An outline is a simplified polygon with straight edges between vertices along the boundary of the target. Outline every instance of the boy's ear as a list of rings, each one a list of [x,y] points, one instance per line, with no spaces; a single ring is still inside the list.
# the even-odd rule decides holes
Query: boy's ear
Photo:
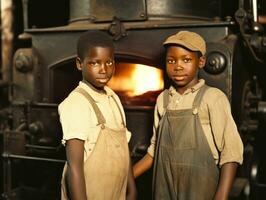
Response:
[[[200,69],[204,67],[206,62],[206,57],[205,56],[201,56],[199,59],[199,67]]]
[[[80,58],[78,56],[76,59],[76,66],[79,71],[83,70],[82,69],[82,62]]]

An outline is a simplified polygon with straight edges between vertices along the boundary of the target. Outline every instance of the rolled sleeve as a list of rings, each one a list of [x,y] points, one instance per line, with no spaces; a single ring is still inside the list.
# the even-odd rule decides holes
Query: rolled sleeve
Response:
[[[131,138],[132,133],[128,130],[126,130],[126,136],[128,144]]]
[[[214,139],[219,152],[220,152],[219,167],[226,163],[231,162],[236,162],[242,165],[243,159],[243,144],[237,129],[236,125],[232,116],[231,111],[230,104],[226,96],[221,92],[220,93],[215,100],[213,104],[209,105],[210,117],[210,121],[212,129]]]
[[[152,136],[150,145],[147,150],[147,153],[152,157],[154,157],[155,151],[155,149],[156,137],[154,133],[153,136]]]
[[[150,156],[153,157],[154,157],[155,153],[157,137],[158,130],[159,124],[159,122],[163,114],[164,110],[163,105],[162,107],[163,99],[163,93],[162,93],[158,96],[157,101],[154,110],[154,116],[153,131],[153,135],[150,141],[150,146],[149,146],[147,151]]]

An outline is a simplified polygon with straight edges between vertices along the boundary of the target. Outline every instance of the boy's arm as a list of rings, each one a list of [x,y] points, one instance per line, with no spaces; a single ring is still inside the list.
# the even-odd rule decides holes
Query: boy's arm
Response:
[[[159,122],[162,116],[163,110],[163,95],[164,93],[163,92],[158,96],[154,110],[154,116],[153,129],[153,133],[152,137],[150,141],[150,146],[148,147],[146,155],[133,166],[133,170],[134,178],[136,178],[138,177],[151,168],[153,164],[153,158],[156,146],[157,135],[156,135],[159,124]]]
[[[86,190],[84,174],[84,142],[83,140],[75,139],[71,139],[66,141],[66,148],[67,164],[68,162],[67,169],[67,180],[70,198],[72,200],[86,200]]]
[[[226,95],[222,91],[213,88],[206,91],[204,100],[205,99],[207,103],[208,110],[213,138],[215,145],[219,154],[219,164],[222,163],[221,166],[220,177],[216,193],[215,200],[222,199],[228,199],[229,193],[233,184],[236,173],[237,168],[239,164],[243,163],[243,144],[235,122],[232,115],[231,110],[230,103]]]
[[[146,155],[133,166],[133,170],[134,178],[136,178],[151,168],[153,163],[153,157],[151,156],[147,153]]]
[[[233,184],[236,173],[237,167],[238,167],[238,163],[233,162],[229,162],[222,165],[221,170],[218,186],[217,191],[215,196],[215,200],[227,200],[229,196],[229,193]]]
[[[137,192],[135,182],[133,175],[132,166],[130,156],[129,157],[129,166],[128,175],[127,190],[126,200],[136,200],[137,198]]]

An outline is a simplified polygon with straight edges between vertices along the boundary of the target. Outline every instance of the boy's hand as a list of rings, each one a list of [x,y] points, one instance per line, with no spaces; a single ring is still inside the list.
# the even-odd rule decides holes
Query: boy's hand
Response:
[[[144,157],[133,166],[133,170],[134,178],[137,178],[138,177],[145,172],[151,168],[153,164],[153,157],[152,157],[147,153]]]

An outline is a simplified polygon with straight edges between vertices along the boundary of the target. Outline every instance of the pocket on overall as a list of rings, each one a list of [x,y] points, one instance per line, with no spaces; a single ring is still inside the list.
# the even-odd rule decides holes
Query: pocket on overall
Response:
[[[168,122],[169,126],[168,131],[163,133],[165,135],[166,145],[167,143],[166,148],[172,148],[175,150],[185,150],[194,149],[197,147],[196,140],[196,130],[194,120],[194,118],[190,116],[170,116],[172,115],[168,116]]]

